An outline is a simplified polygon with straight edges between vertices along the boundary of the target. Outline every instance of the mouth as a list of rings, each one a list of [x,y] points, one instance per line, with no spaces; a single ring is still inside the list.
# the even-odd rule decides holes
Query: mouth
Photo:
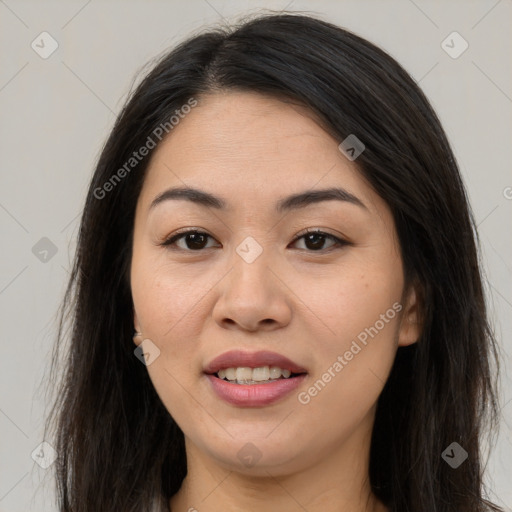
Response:
[[[266,406],[281,399],[299,386],[304,380],[308,373],[305,369],[284,356],[273,352],[264,351],[252,353],[237,351],[232,351],[223,354],[211,361],[203,370],[210,382],[215,393],[221,398],[231,404],[241,407],[247,407]]]
[[[236,351],[230,351],[224,353],[210,361],[203,370],[207,375],[214,375],[219,379],[240,384],[267,382],[283,379],[289,379],[307,373],[307,370],[288,358],[278,353],[267,351],[252,352]]]
[[[305,375],[306,372],[299,373],[295,373],[277,366],[261,366],[256,368],[246,367],[232,367],[220,370],[212,375],[217,378],[233,384],[244,385],[266,384],[275,382],[279,380],[285,380],[292,379],[301,375]]]

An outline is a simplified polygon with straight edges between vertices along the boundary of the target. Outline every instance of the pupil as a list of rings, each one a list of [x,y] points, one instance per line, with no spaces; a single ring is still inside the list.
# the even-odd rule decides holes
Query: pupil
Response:
[[[203,244],[205,243],[198,242],[198,239],[203,238],[205,238],[204,235],[197,233],[193,233],[188,235],[189,242],[192,238],[192,247],[188,248],[195,249],[201,249]],[[194,246],[194,244],[198,244],[200,246]]]
[[[306,236],[306,242],[314,240],[315,237],[318,237],[320,239],[320,243],[313,243],[313,247],[309,247],[315,249],[319,249],[322,247],[324,240],[324,236],[320,234],[313,233]],[[318,242],[318,238],[317,241]]]

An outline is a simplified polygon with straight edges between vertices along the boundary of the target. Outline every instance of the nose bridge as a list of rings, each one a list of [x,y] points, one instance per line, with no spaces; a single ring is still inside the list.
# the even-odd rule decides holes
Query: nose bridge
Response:
[[[215,308],[214,315],[218,323],[235,323],[247,329],[255,330],[259,324],[267,326],[269,323],[282,325],[288,321],[291,315],[289,306],[284,290],[272,270],[274,260],[268,237],[266,244],[262,239],[262,243],[258,242],[255,237],[248,235],[236,246],[232,259],[232,269],[226,280],[221,283],[220,294]]]
[[[253,264],[256,260],[260,259],[266,260],[268,259],[269,245],[268,240],[263,242],[262,237],[257,237],[261,240],[259,242],[252,236],[248,235],[236,246],[235,251],[240,258],[247,264],[249,265]],[[266,253],[262,259],[261,257],[264,252]],[[263,245],[265,245],[265,251],[263,246]]]
[[[233,280],[232,285],[250,286],[251,290],[251,294],[254,299],[258,295],[268,293],[268,286],[272,286],[270,274],[271,258],[272,249],[269,244],[268,239],[264,241],[262,236],[259,236],[260,242],[254,237],[248,234],[235,248],[235,253],[233,256]]]

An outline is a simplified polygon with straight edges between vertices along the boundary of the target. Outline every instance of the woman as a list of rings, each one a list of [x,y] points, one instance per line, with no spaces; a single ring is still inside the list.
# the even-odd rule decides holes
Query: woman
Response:
[[[455,159],[435,112],[410,76],[388,54],[352,33],[310,16],[280,14],[258,17],[230,30],[215,30],[192,37],[164,56],[136,89],[121,112],[97,164],[82,217],[77,251],[58,338],[63,338],[66,311],[73,316],[66,374],[48,424],[54,424],[60,511],[226,510],[392,512],[472,512],[501,509],[484,499],[479,443],[486,426],[496,424],[497,408],[491,369],[497,348],[487,321],[476,247],[476,232]]]

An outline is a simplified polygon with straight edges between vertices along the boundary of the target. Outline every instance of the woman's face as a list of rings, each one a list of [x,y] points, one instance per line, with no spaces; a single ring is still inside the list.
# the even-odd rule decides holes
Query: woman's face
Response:
[[[201,97],[199,104],[181,119],[153,154],[136,209],[131,277],[136,329],[143,333],[136,341],[149,355],[147,370],[161,400],[185,434],[188,448],[193,447],[204,458],[228,469],[255,474],[283,474],[306,468],[329,456],[346,454],[371,433],[376,402],[390,371],[398,347],[417,340],[415,294],[404,290],[403,268],[393,220],[386,203],[365,183],[356,165],[337,148],[340,143],[319,127],[304,108],[252,93],[224,92]],[[151,205],[165,190],[188,187],[216,197],[221,205],[168,196]],[[255,380],[281,376],[276,381],[257,384],[229,383],[206,373],[228,366],[246,368],[228,372],[228,377]],[[283,355],[306,374],[285,380],[288,363],[278,359]],[[238,359],[227,359],[211,368],[210,362],[228,351],[239,351]],[[321,199],[320,190],[341,189],[336,199]],[[168,245],[162,245],[176,234],[192,230],[201,233],[183,236]],[[257,358],[251,356],[262,351],[275,353]],[[304,194],[303,198],[286,202],[287,198]],[[307,230],[321,231],[323,235],[303,233]]]

